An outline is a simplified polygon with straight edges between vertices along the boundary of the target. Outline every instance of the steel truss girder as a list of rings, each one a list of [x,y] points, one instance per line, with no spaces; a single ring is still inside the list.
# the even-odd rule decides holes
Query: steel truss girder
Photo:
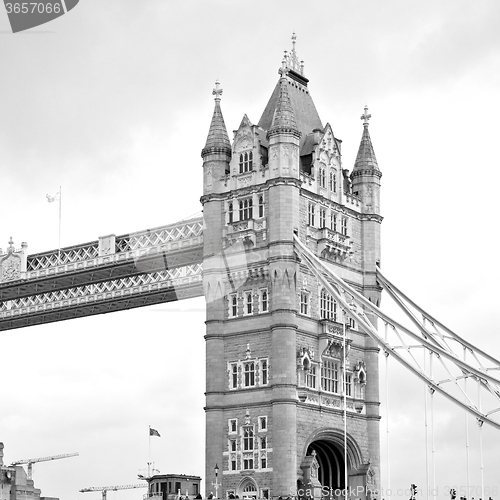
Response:
[[[25,275],[17,281],[0,283],[0,301],[32,295],[73,286],[78,286],[135,274],[139,274],[182,266],[202,261],[203,243],[203,218],[195,218],[186,221],[128,234],[114,238],[114,247],[100,253],[99,241],[97,241],[28,256]]]
[[[62,266],[55,269],[55,273],[26,280],[0,285],[0,301],[6,301],[76,287],[94,284],[130,276],[162,271],[202,263],[203,249],[202,244],[172,252],[166,252],[161,247],[157,249],[151,249],[141,255],[117,255],[115,259],[105,258],[99,258],[83,263],[78,268],[73,264]]]
[[[492,419],[491,415],[500,412],[500,380],[488,372],[500,368],[500,362],[467,342],[461,344],[458,335],[453,334],[453,339],[471,352],[478,366],[474,366],[464,361],[445,343],[440,342],[442,334],[430,332],[423,322],[419,325],[420,334],[416,334],[387,315],[378,307],[339,277],[324,263],[317,257],[295,236],[296,249],[300,258],[302,258],[318,279],[339,303],[345,315],[357,322],[361,329],[377,342],[386,355],[393,357],[421,379],[428,387],[431,393],[438,392],[457,405],[473,414],[481,425],[485,422],[500,430],[500,423]],[[472,378],[478,383],[478,387],[494,398],[495,406],[488,412],[482,411],[481,404],[475,405],[468,397],[463,388],[459,386],[465,397],[466,402],[459,400],[445,384],[452,381],[457,386],[460,379]],[[423,348],[431,357],[439,359],[451,376],[449,380],[435,381],[425,365],[422,369],[411,350]],[[383,321],[387,328],[395,332],[400,341],[400,345],[391,344],[384,339],[369,319],[367,313]],[[478,353],[494,365],[486,368],[478,359]],[[410,362],[398,351],[402,349],[410,354]],[[425,318],[434,325],[442,325],[426,314]],[[410,345],[403,340],[403,335],[407,336],[415,343]],[[447,333],[451,338],[452,331],[443,326]],[[451,370],[458,371],[458,375],[452,376]],[[415,315],[409,315],[411,320],[415,321]],[[408,315],[408,307],[402,310]],[[382,285],[384,280],[381,276],[380,280]]]
[[[93,315],[185,299],[203,295],[202,278],[202,266],[200,262],[191,266],[153,273],[129,276],[114,280],[60,290],[0,303],[0,331]]]

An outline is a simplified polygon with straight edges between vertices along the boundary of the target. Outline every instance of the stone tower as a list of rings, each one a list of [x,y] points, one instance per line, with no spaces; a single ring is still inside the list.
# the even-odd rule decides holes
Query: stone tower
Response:
[[[216,82],[215,107],[205,147],[202,151],[204,178],[204,287],[207,304],[206,337],[206,491],[215,493],[214,467],[218,465],[218,497],[233,495],[262,498],[297,496],[335,496],[335,490],[347,486],[360,487],[358,497],[372,497],[380,482],[379,434],[378,347],[353,321],[346,322],[339,306],[294,252],[294,234],[347,281],[377,304],[381,291],[376,282],[376,265],[380,259],[380,173],[368,130],[368,109],[362,116],[364,128],[359,152],[351,175],[342,165],[340,140],[334,136],[330,124],[322,124],[310,94],[303,64],[297,58],[294,35],[291,53],[285,53],[276,87],[257,125],[244,116],[230,143],[220,107],[222,90]],[[344,391],[347,418],[344,432]]]

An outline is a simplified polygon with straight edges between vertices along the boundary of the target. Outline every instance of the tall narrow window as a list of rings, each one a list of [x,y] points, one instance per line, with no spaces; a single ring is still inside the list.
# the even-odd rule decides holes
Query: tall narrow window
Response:
[[[326,292],[326,291],[323,287],[320,294],[320,318],[335,321],[337,320],[337,303],[330,294]]]
[[[326,186],[326,175],[325,168],[320,168],[319,171],[319,179],[320,187],[325,188]]]
[[[261,363],[261,385],[267,385],[268,381],[268,365],[267,360],[262,360]]]
[[[252,200],[252,198],[245,198],[244,200],[240,200],[239,205],[239,216],[240,220],[245,220],[252,219],[253,215]]]
[[[347,219],[346,217],[342,217],[341,222],[341,231],[343,235],[347,235]]]
[[[229,313],[230,317],[236,317],[237,315],[237,295],[235,294],[231,294],[229,297],[230,304],[229,309]]]
[[[244,364],[244,377],[245,387],[251,387],[255,386],[255,364],[252,362]]]
[[[243,430],[243,450],[245,451],[249,451],[254,449],[254,434],[253,429],[249,427],[245,427]]]
[[[261,449],[267,449],[267,437],[265,436],[263,437],[261,437],[260,440],[261,445]]]
[[[314,389],[316,389],[316,367],[315,365],[311,365],[307,374],[306,379],[306,383],[307,387]]]
[[[345,376],[345,388],[346,396],[352,396],[352,374],[350,373],[346,373]]]
[[[322,228],[326,227],[326,208],[321,207],[320,210],[319,223],[320,221],[320,228]]]
[[[315,206],[313,203],[309,203],[308,208],[308,223],[310,226],[314,226],[315,224]]]
[[[330,170],[329,179],[329,188],[331,192],[335,193],[336,191],[337,186],[335,185],[337,184],[336,179],[336,175],[333,170]]]
[[[228,205],[228,221],[229,223],[233,223],[233,204],[231,201]]]
[[[230,447],[229,445],[230,451],[234,452],[237,451],[237,446],[236,441],[237,440],[234,439],[230,440]]]
[[[300,313],[305,315],[309,315],[309,293],[304,291],[302,291],[300,295]]]
[[[267,312],[268,310],[268,296],[267,289],[263,289],[265,290],[261,290],[260,295],[260,312]]]
[[[245,155],[241,154],[239,156],[239,173],[243,173],[244,169],[244,156]]]
[[[246,295],[246,303],[245,308],[246,314],[252,314],[253,308],[253,296],[252,292],[247,292]]]
[[[231,367],[231,380],[232,388],[234,389],[238,387],[238,369],[237,364],[233,364]]]
[[[258,214],[259,218],[262,218],[264,215],[264,199],[263,195],[260,195],[258,199]]]
[[[336,232],[337,230],[337,215],[332,209],[330,215],[330,220],[331,230]]]
[[[322,389],[327,392],[338,393],[338,373],[339,371],[338,364],[336,361],[328,359],[323,359],[322,374],[322,379],[321,381],[322,385]]]

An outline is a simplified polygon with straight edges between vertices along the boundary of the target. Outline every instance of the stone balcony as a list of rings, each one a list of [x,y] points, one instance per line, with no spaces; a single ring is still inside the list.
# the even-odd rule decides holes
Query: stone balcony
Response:
[[[325,227],[320,229],[307,226],[307,236],[317,241],[317,254],[327,259],[335,261],[342,260],[348,257],[351,252],[351,244],[350,237]]]

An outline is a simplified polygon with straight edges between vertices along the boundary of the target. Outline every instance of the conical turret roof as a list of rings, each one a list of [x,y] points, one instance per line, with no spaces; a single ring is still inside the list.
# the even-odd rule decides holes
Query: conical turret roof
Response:
[[[368,122],[371,117],[368,113],[368,108],[366,105],[362,117],[364,129],[360,145],[354,166],[353,172],[360,170],[375,170],[379,171],[378,165],[369,133],[368,128],[369,122]]]
[[[215,96],[215,107],[205,146],[202,151],[202,157],[212,152],[226,152],[231,155],[231,146],[222,113],[220,105],[222,90],[218,81],[217,81],[213,93]]]
[[[299,132],[288,92],[288,86],[286,78],[282,77],[279,82],[280,88],[269,133],[270,134],[281,132],[294,132],[299,135]]]

